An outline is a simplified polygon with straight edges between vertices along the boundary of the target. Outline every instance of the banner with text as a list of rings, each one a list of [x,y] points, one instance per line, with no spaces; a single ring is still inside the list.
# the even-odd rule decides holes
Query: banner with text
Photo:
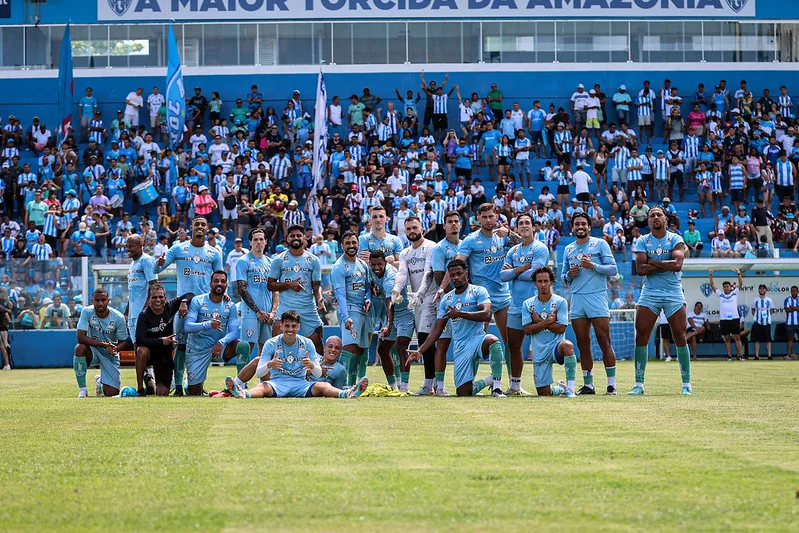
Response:
[[[786,318],[783,310],[785,299],[790,296],[790,287],[794,285],[799,286],[799,277],[786,275],[777,276],[769,275],[758,275],[748,272],[743,279],[743,286],[738,298],[738,305],[739,313],[746,316],[746,322],[753,322],[751,311],[754,299],[758,296],[758,286],[762,284],[766,285],[767,291],[766,295],[773,300],[775,313],[772,317],[773,323],[784,322]],[[682,280],[688,313],[692,312],[696,302],[702,302],[706,313],[710,321],[717,322],[723,317],[719,317],[719,297],[712,291],[707,277],[693,277],[683,276]],[[720,272],[714,273],[714,283],[720,291],[724,282],[738,283],[734,272]]]
[[[113,21],[166,20],[184,22],[207,20],[251,20],[268,21],[277,19],[292,20],[365,19],[417,19],[421,18],[474,19],[519,18],[538,19],[561,18],[644,18],[659,17],[682,18],[729,18],[754,17],[756,0],[98,0],[98,21]]]

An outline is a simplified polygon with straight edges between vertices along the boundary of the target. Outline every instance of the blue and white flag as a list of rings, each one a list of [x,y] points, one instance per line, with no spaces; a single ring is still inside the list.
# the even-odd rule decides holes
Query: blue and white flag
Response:
[[[323,73],[320,71],[318,78],[318,83],[315,107],[314,134],[314,139],[313,144],[314,148],[313,169],[314,186],[313,193],[322,189],[324,185],[324,179],[323,174],[328,136],[327,119],[327,99],[325,82]]]
[[[69,23],[68,23],[63,37],[62,44],[59,67],[58,84],[58,97],[57,108],[59,124],[59,128],[57,134],[57,145],[60,147],[71,132],[72,108],[74,90],[73,69],[72,49]]]
[[[174,151],[180,144],[183,136],[186,110],[182,68],[177,44],[172,26],[170,24],[168,36],[168,65],[166,85],[166,120],[170,149]]]

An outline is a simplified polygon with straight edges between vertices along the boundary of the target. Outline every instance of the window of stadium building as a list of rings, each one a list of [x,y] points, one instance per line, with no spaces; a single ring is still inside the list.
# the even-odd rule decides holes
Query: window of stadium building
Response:
[[[542,63],[785,62],[799,62],[799,24],[714,21],[637,20],[633,21],[589,20],[556,21],[526,20],[500,21],[415,21],[378,21],[291,23],[199,23],[174,25],[184,63],[191,67],[244,65],[251,66],[330,64],[515,63]],[[166,24],[119,24],[115,25],[78,25],[71,27],[76,68],[138,67],[160,67],[166,65]],[[64,26],[0,26],[0,68],[58,68],[59,52]]]

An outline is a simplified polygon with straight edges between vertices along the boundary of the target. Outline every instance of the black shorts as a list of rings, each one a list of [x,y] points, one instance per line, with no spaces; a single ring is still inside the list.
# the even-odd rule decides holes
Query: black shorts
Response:
[[[652,174],[642,174],[642,181],[645,182],[653,182],[654,180],[654,175]]]
[[[153,367],[156,383],[170,388],[172,380],[174,365],[171,348],[167,348],[163,350],[150,348],[150,357],[148,363]]]
[[[783,201],[781,200],[786,196],[793,198],[794,191],[794,186],[789,186],[775,185],[775,188],[778,201]]]
[[[678,170],[670,174],[669,179],[669,184],[673,186],[675,183],[679,185],[684,185],[684,175],[682,171]]]
[[[757,323],[753,323],[751,330],[751,334],[749,340],[753,342],[771,342],[772,338],[771,325],[762,325]]]
[[[569,152],[567,153],[563,153],[558,155],[558,160],[559,164],[571,164],[571,153]]]
[[[660,339],[669,341],[672,340],[672,334],[670,326],[668,323],[658,325],[659,329]]]
[[[586,203],[590,202],[590,193],[586,192],[582,192],[584,193],[579,193],[576,195],[577,199],[581,202]]]
[[[508,157],[506,156],[498,156],[498,165],[502,165],[505,166],[510,165],[510,161]]]
[[[539,142],[543,144],[544,143],[543,138],[543,132],[541,131],[532,131],[531,129],[530,133],[530,137],[531,143],[534,147]]]
[[[730,189],[730,202],[743,202],[745,194],[743,189]]]
[[[432,119],[433,127],[436,129],[446,129],[448,125],[447,116],[446,114],[434,114]]]
[[[720,330],[722,335],[736,335],[740,334],[740,320],[736,318],[737,319],[721,320],[720,323]]]
[[[785,330],[786,340],[796,339],[799,334],[799,325],[786,325]]]
[[[556,194],[560,195],[563,194],[568,194],[570,193],[569,186],[567,185],[558,185],[557,187]]]
[[[456,166],[455,170],[455,174],[457,178],[463,176],[466,181],[471,180],[472,170],[473,169],[461,168],[457,168]]]

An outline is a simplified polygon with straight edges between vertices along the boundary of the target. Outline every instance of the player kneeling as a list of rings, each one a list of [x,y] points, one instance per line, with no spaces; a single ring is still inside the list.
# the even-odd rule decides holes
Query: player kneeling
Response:
[[[565,299],[551,291],[555,278],[553,271],[548,267],[539,267],[534,273],[533,278],[538,294],[524,301],[522,312],[522,321],[524,333],[530,336],[531,349],[533,353],[534,372],[536,389],[539,396],[558,396],[575,397],[574,387],[576,372],[576,359],[573,344],[564,337],[568,322],[568,305]],[[553,362],[564,365],[567,381],[553,385],[552,368]]]
[[[318,379],[323,378],[323,370],[313,343],[310,339],[297,334],[300,327],[300,314],[291,310],[283,312],[280,317],[282,334],[268,340],[264,345],[255,374],[261,379],[270,373],[270,379],[246,390],[237,385],[231,377],[226,378],[226,390],[236,398],[291,397],[317,397],[352,398],[360,396],[368,387],[368,378],[362,377],[353,388],[340,389],[325,381],[310,382],[305,378]]]
[[[484,287],[470,284],[468,266],[464,260],[455,258],[447,266],[454,290],[444,295],[438,307],[437,320],[432,330],[418,350],[410,352],[408,361],[419,361],[424,352],[433,346],[445,329],[448,321],[452,322],[452,338],[456,392],[458,396],[473,396],[487,386],[493,385],[493,397],[505,397],[500,388],[503,359],[503,349],[498,337],[484,332],[484,323],[491,319],[492,307],[489,293]],[[486,378],[475,380],[475,375],[481,357],[489,356],[492,379]]]

